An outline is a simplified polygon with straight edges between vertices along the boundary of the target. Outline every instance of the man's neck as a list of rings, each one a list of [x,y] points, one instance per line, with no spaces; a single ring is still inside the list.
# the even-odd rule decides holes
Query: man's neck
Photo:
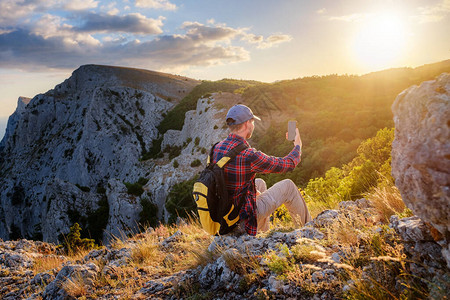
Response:
[[[232,132],[230,133],[238,136],[245,140],[246,140],[245,135],[245,133],[241,132]]]

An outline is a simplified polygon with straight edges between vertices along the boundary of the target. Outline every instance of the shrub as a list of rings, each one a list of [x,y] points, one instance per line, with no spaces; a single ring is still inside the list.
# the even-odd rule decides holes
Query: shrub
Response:
[[[315,178],[310,180],[305,190],[307,196],[305,200],[310,204],[315,203],[322,203],[328,208],[334,207],[338,202],[346,200],[354,200],[364,196],[364,194],[369,192],[378,185],[382,186],[393,185],[393,180],[390,171],[390,159],[391,146],[394,136],[394,130],[385,128],[378,131],[375,137],[363,141],[357,150],[358,155],[349,163],[340,168],[332,168],[326,172],[324,177]]]
[[[139,223],[142,225],[147,226],[156,227],[158,221],[157,217],[158,207],[154,204],[147,198],[143,198],[140,202],[141,206],[142,206],[142,210],[139,214]]]
[[[107,199],[105,195],[103,195],[102,199],[99,200],[98,205],[99,206],[96,210],[92,212],[88,211],[87,216],[87,226],[86,228],[90,236],[94,239],[96,243],[100,244],[103,238],[103,233],[107,225],[109,216],[109,204]]]
[[[65,238],[62,244],[64,251],[69,255],[74,255],[79,252],[85,250],[89,250],[97,248],[93,239],[89,239],[85,238],[81,239],[81,228],[79,224],[75,223],[70,229],[69,234]]]
[[[167,210],[170,214],[169,222],[174,222],[178,216],[182,217],[186,217],[196,212],[196,205],[192,195],[193,186],[198,176],[196,176],[191,179],[174,185],[171,189],[166,200],[165,206]]]
[[[191,163],[191,167],[197,167],[201,165],[201,161],[198,159],[197,159],[192,162]]]
[[[180,155],[181,153],[181,146],[167,146],[164,150],[164,152],[169,153],[169,160],[171,160],[176,157]]]
[[[145,177],[141,177],[138,179],[138,183],[143,186],[147,184],[149,180],[150,179],[143,178]]]
[[[17,205],[22,204],[25,198],[25,193],[24,188],[20,185],[16,186],[14,186],[13,191],[11,198],[11,201],[12,205]]]
[[[75,184],[81,191],[86,192],[90,192],[90,188],[86,186],[80,186],[79,184]]]
[[[162,135],[160,138],[153,140],[152,147],[147,151],[144,149],[142,152],[142,156],[141,160],[144,161],[150,159],[154,159],[159,157],[162,155],[161,150],[161,144],[163,139]]]
[[[198,137],[196,137],[194,141],[195,146],[198,146],[200,141],[200,138]]]
[[[133,183],[126,182],[124,183],[127,188],[127,193],[133,195],[137,196],[141,196],[144,191],[144,190],[141,184],[137,183],[139,182]]]
[[[173,165],[174,168],[178,168],[179,166],[179,164],[177,160],[174,160]]]

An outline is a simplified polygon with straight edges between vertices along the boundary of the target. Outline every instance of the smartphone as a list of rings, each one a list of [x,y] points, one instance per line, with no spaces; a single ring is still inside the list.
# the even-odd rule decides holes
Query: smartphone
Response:
[[[295,140],[297,124],[297,122],[293,120],[289,121],[288,122],[288,140],[293,141]]]

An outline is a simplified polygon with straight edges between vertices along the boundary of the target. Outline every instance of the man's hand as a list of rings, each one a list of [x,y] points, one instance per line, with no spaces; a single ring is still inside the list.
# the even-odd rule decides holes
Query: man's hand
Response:
[[[302,147],[302,143],[300,135],[298,128],[296,128],[296,134],[295,138],[293,142],[294,142],[294,146],[299,145],[300,147],[300,151]],[[286,139],[288,139],[288,134],[286,131]]]
[[[300,134],[298,128],[296,128],[296,134],[294,142],[294,146],[295,146],[299,145],[300,147],[300,151],[302,148],[302,143]]]

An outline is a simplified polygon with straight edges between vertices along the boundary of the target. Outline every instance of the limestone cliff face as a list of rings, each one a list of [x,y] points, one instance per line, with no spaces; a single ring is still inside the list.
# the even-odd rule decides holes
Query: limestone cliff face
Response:
[[[424,82],[419,86],[413,86],[399,94],[392,107],[395,125],[395,137],[392,148],[392,172],[406,205],[424,220],[431,223],[448,239],[450,238],[450,132],[450,74],[444,73],[435,80]]]
[[[136,182],[141,176],[149,180],[146,189],[151,195],[150,200],[158,205],[160,218],[164,216],[164,202],[171,185],[190,178],[200,170],[189,166],[194,159],[206,160],[206,155],[201,148],[208,148],[226,133],[222,128],[213,130],[221,121],[214,118],[218,111],[214,106],[214,99],[200,99],[197,111],[187,112],[185,127],[181,133],[169,132],[164,139],[164,145],[186,144],[178,161],[181,167],[173,168],[173,161],[166,157],[156,160],[140,161],[142,154],[150,149],[154,141],[160,135],[156,127],[163,118],[163,114],[200,82],[188,78],[142,70],[88,65],[75,70],[70,78],[46,93],[38,95],[30,100],[20,99],[17,110],[10,118],[6,134],[0,145],[0,238],[4,239],[37,237],[47,241],[57,242],[60,233],[66,233],[75,220],[84,219],[97,210],[101,200],[107,200],[109,211],[107,231],[114,234],[134,225],[141,209],[140,198],[127,193],[124,182]],[[193,117],[203,112],[201,123]],[[169,139],[178,134],[176,141]],[[201,138],[196,146],[195,137]]]
[[[395,182],[401,193],[405,204],[418,216],[435,227],[445,238],[441,243],[448,267],[450,267],[450,124],[450,74],[444,73],[435,80],[424,82],[419,86],[413,86],[399,94],[392,107],[395,125],[395,139],[392,145],[392,173],[395,178]]]

